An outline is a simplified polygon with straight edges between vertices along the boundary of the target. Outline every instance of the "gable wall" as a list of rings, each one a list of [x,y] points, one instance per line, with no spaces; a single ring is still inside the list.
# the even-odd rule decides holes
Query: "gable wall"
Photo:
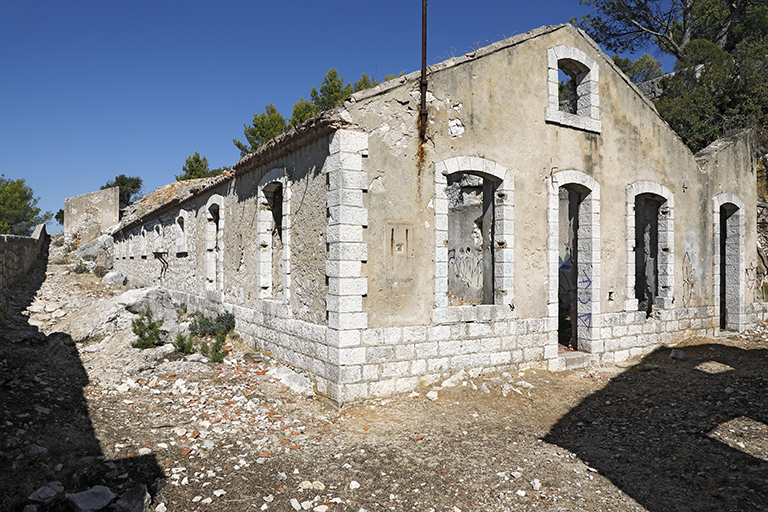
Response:
[[[369,255],[363,270],[369,281],[365,305],[369,321],[360,346],[367,351],[361,382],[370,394],[385,394],[403,388],[415,374],[432,381],[448,370],[475,366],[498,369],[544,363],[555,369],[568,363],[558,356],[557,279],[556,214],[558,186],[570,182],[592,187],[589,235],[581,243],[591,246],[587,294],[578,298],[591,304],[579,312],[582,355],[607,361],[621,360],[692,334],[712,335],[720,330],[713,297],[713,197],[724,192],[744,197],[744,218],[754,217],[754,182],[747,145],[734,149],[733,157],[720,157],[720,177],[712,180],[687,148],[630,83],[588,39],[569,26],[430,74],[427,100],[429,111],[428,141],[420,158],[416,123],[419,105],[418,81],[413,80],[379,95],[360,97],[346,105],[353,120],[368,132],[369,156],[362,162],[370,183],[363,200],[369,212],[369,225],[364,233]],[[446,307],[439,301],[442,272],[449,271],[441,244],[442,229],[436,172],[450,172],[463,165],[505,168],[514,205],[503,211],[511,251],[498,251],[513,283],[493,305]],[[548,49],[567,45],[582,52],[599,67],[599,133],[545,121],[548,102]],[[634,273],[634,194],[649,193],[664,199],[669,218],[660,224],[666,252],[659,256],[659,285],[668,288],[650,317],[640,310],[627,276]],[[393,238],[406,227],[413,239],[405,260],[406,271],[392,269]],[[754,246],[754,218],[747,220],[743,241],[748,262]],[[757,319],[765,308],[756,304],[746,307]]]

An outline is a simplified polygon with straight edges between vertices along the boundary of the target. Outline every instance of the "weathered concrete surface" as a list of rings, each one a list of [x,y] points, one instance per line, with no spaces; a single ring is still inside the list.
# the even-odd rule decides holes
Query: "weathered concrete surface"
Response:
[[[113,187],[65,199],[64,216],[64,234],[69,236],[78,235],[81,243],[89,242],[96,238],[112,226],[119,222],[119,187]]]

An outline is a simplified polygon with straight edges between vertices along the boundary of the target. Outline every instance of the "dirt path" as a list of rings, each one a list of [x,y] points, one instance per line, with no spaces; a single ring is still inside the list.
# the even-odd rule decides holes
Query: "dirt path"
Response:
[[[20,510],[34,502],[38,510],[69,510],[65,495],[105,485],[118,497],[138,484],[146,485],[152,497],[151,510],[300,510],[329,511],[422,510],[426,511],[511,510],[760,510],[768,507],[768,354],[765,350],[768,328],[730,339],[692,339],[683,347],[684,359],[670,359],[670,348],[618,365],[554,373],[532,369],[504,374],[469,372],[450,387],[432,386],[386,400],[371,401],[339,410],[320,397],[297,395],[273,376],[274,364],[236,350],[221,364],[186,362],[174,356],[145,364],[141,372],[121,373],[88,350],[89,344],[76,344],[55,328],[71,311],[119,292],[99,285],[92,276],[68,274],[66,266],[50,265],[46,276],[39,272],[18,287],[0,342],[0,421],[4,432],[0,448],[0,510]],[[26,499],[34,491],[55,480],[64,488],[46,504]]]

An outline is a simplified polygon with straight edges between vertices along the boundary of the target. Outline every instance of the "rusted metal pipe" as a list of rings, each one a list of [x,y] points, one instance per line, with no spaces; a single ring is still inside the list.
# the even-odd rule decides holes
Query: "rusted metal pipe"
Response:
[[[422,63],[420,87],[419,138],[422,143],[426,141],[426,131],[428,116],[426,104],[427,82],[427,57],[426,53],[427,43],[427,0],[422,0]]]

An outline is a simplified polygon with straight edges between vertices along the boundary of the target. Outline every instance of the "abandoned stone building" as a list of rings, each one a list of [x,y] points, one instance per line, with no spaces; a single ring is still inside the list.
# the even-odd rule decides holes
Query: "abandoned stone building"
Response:
[[[111,187],[65,199],[63,231],[66,236],[76,237],[79,243],[85,243],[95,240],[103,231],[119,222],[119,187]]]
[[[756,189],[752,141],[747,134],[719,142],[694,156],[638,90],[589,37],[570,25],[538,28],[429,68],[427,142],[418,138],[419,83],[418,72],[355,94],[334,111],[326,112],[241,159],[229,175],[187,183],[182,190],[160,189],[145,209],[127,218],[114,230],[116,267],[135,284],[160,284],[193,310],[235,313],[239,333],[257,347],[309,374],[320,392],[341,403],[409,390],[446,372],[464,368],[507,369],[533,364],[562,369],[575,360],[618,361],[690,335],[716,335],[721,329],[738,330],[766,316],[767,306],[756,293]]]

